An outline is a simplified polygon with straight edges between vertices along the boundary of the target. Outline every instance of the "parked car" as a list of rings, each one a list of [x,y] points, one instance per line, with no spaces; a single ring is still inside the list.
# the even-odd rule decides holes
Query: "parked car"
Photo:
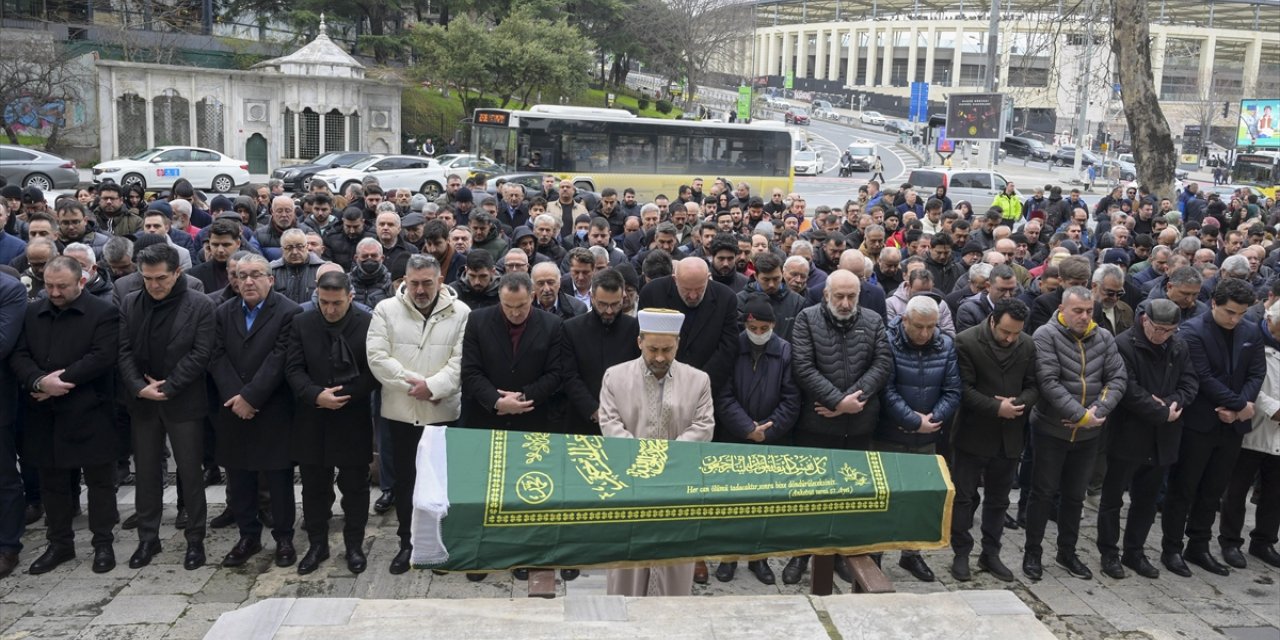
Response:
[[[860,122],[863,124],[878,126],[885,126],[885,117],[880,113],[876,111],[864,111],[860,116]]]
[[[1009,157],[1024,158],[1030,161],[1048,161],[1053,155],[1044,144],[1037,139],[1015,136],[1006,136],[1000,144],[1000,149],[1005,152]]]
[[[916,168],[910,172],[907,182],[914,186],[917,193],[926,198],[935,191],[938,186],[946,186],[948,197],[954,202],[961,200],[968,201],[974,212],[983,213],[1004,189],[1009,180],[998,172],[981,169],[950,169],[943,167]]]
[[[797,106],[791,106],[786,111],[784,115],[784,121],[788,124],[802,124],[806,125],[810,124],[810,114],[806,108]]]
[[[1063,145],[1052,155],[1052,160],[1055,165],[1066,167],[1067,166],[1074,166],[1076,149],[1072,146],[1068,145]],[[1083,152],[1081,164],[1085,167],[1102,163],[1101,159],[1092,152],[1087,150]]]
[[[74,188],[79,184],[80,179],[75,160],[65,158],[43,151],[12,145],[0,145],[0,174],[10,184],[16,184],[23,187],[34,186],[46,192],[56,189],[67,189]]]
[[[916,126],[908,121],[894,118],[890,118],[885,121],[884,126],[885,132],[896,133],[902,133],[910,135],[916,133]]]
[[[247,162],[232,158],[214,150],[193,147],[171,146],[162,146],[149,149],[128,158],[116,159],[100,163],[93,168],[93,180],[95,184],[107,181],[113,181],[123,186],[139,185],[145,189],[159,189],[170,188],[180,178],[186,178],[197,189],[209,188],[216,193],[225,193],[250,182],[249,166]]]
[[[1103,161],[1100,165],[1103,175],[1110,177],[1113,171],[1116,171],[1120,180],[1127,181],[1131,181],[1136,179],[1136,170],[1133,164],[1119,159],[1108,159]]]
[[[795,175],[817,175],[821,173],[822,169],[822,164],[821,159],[817,152],[810,150],[806,150],[793,153],[793,169]]]
[[[495,162],[490,158],[474,154],[447,154],[435,157],[435,160],[449,173],[457,173],[463,177],[464,181],[469,177],[479,176],[484,180],[509,172],[507,168]]]
[[[377,176],[380,187],[384,190],[395,189],[405,189],[434,198],[443,192],[446,181],[446,171],[433,159],[421,156],[403,155],[389,155],[387,156],[373,156],[349,167],[342,167],[320,171],[313,176],[313,180],[324,180],[334,193],[343,193],[350,184],[360,184],[366,175]]]
[[[326,169],[347,168],[372,156],[370,153],[354,151],[331,151],[319,155],[306,163],[277,168],[270,177],[283,180],[286,190],[297,192],[304,192],[309,190],[312,177],[318,172]]]

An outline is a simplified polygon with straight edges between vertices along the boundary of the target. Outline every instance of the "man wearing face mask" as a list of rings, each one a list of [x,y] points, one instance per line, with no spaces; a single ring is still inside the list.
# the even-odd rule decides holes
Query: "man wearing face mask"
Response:
[[[800,411],[800,391],[792,377],[792,346],[775,331],[777,317],[773,303],[766,295],[757,292],[744,299],[740,296],[744,329],[738,336],[738,351],[729,382],[715,393],[716,425],[715,441],[726,442],[782,444],[786,442]],[[762,584],[771,585],[777,582],[766,558],[748,562],[748,568]],[[716,578],[723,583],[732,580],[737,566],[737,562],[721,562],[716,571]],[[778,284],[780,288],[781,276],[780,268],[775,268]],[[772,253],[760,256],[776,260]]]
[[[622,312],[625,302],[625,282],[623,276],[615,269],[606,269],[593,275],[590,288],[593,305],[590,311],[579,315],[565,322],[565,351],[563,356],[567,367],[564,391],[572,406],[570,433],[599,434],[598,411],[601,384],[605,371],[610,367],[639,357],[637,319]],[[535,281],[537,274],[540,264],[535,270]]]
[[[770,305],[773,311],[772,330],[785,340],[790,340],[792,328],[795,318],[807,304],[805,298],[785,286],[781,260],[774,253],[760,253],[755,258],[756,279],[737,294],[740,326],[745,326],[746,306],[749,300],[761,297]]]
[[[384,262],[382,246],[376,239],[366,238],[357,245],[356,262],[350,273],[354,301],[371,308],[391,296],[392,277]]]

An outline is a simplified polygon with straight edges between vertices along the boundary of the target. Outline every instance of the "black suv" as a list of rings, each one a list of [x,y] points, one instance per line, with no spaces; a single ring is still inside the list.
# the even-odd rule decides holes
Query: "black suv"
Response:
[[[1021,158],[1038,161],[1048,161],[1052,155],[1048,149],[1043,143],[1036,139],[1014,136],[1006,136],[999,146],[1009,157]]]
[[[312,159],[308,163],[277,168],[270,177],[283,180],[286,191],[295,192],[303,192],[309,190],[311,177],[318,172],[327,169],[342,167],[349,167],[373,155],[365,152],[347,151],[330,151],[322,154]]]

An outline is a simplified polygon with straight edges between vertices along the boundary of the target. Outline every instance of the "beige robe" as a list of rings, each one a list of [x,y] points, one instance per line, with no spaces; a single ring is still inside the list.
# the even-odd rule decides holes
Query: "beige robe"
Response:
[[[603,377],[599,408],[599,422],[603,435],[610,437],[696,441],[711,441],[714,429],[714,405],[708,376],[704,372],[679,362],[673,363],[666,379],[659,384],[648,372],[642,357],[610,367]],[[660,596],[691,595],[694,569],[692,562],[655,568],[612,569],[607,572],[607,591],[608,595],[645,596],[651,593]]]

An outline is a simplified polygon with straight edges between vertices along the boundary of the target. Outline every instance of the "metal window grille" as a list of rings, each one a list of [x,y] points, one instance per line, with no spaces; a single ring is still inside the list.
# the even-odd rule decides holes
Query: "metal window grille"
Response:
[[[196,111],[197,137],[197,145],[224,153],[224,106],[217,98],[207,97],[198,102]]]
[[[153,124],[155,132],[155,142],[156,146],[173,145],[187,146],[191,144],[190,137],[190,122],[189,101],[172,90],[167,90],[161,95],[156,97],[153,102]]]
[[[299,158],[311,158],[320,154],[320,142],[319,133],[320,115],[308,107],[300,113],[298,134],[299,140]]]
[[[345,116],[338,110],[334,109],[324,115],[324,148],[322,152],[345,150],[345,146],[344,142],[345,138],[346,128]]]
[[[284,156],[288,158],[296,158],[296,141],[295,118],[295,113],[286,107],[283,114],[284,147],[285,149]]]
[[[129,93],[119,97],[116,102],[117,114],[117,152],[122,156],[130,156],[141,152],[147,149],[148,126],[145,110],[145,99],[135,94]]]
[[[348,118],[348,123],[349,131],[347,143],[347,149],[352,150],[358,150],[361,148],[360,133],[360,116],[358,112],[353,112]]]

